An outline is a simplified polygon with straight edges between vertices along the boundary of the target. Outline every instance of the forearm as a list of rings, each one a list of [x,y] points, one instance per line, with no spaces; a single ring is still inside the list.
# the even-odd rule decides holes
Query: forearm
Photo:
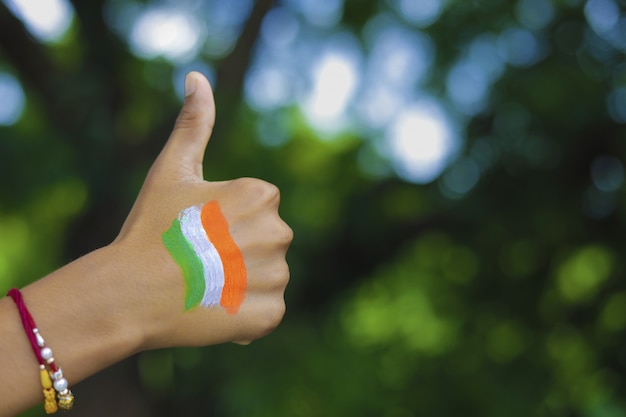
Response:
[[[152,167],[133,208],[114,243],[81,258],[22,290],[23,298],[48,346],[53,350],[56,365],[61,367],[71,387],[88,376],[141,350],[179,346],[205,346],[227,342],[248,343],[271,332],[279,323],[285,313],[284,292],[290,275],[284,256],[294,235],[278,214],[279,192],[275,186],[260,180],[246,179],[218,182],[203,181],[203,155],[213,127],[215,112],[212,93],[207,80],[198,74],[187,76],[185,102],[170,138]],[[218,208],[208,219],[210,225],[220,224],[218,242],[228,242],[227,260],[239,259],[237,305],[205,304],[187,307],[185,298],[188,287],[183,270],[166,248],[163,233],[169,230],[183,210],[205,203]],[[42,400],[42,390],[39,384],[39,366],[20,321],[18,310],[10,298],[0,298],[0,417],[11,416]],[[206,286],[207,278],[202,268],[193,278]],[[223,268],[222,254],[218,252],[219,264]],[[232,289],[232,275],[227,275]],[[224,283],[227,274],[222,270]],[[189,259],[193,262],[196,252]]]
[[[112,245],[93,252],[71,263],[23,289],[24,300],[48,346],[52,348],[57,365],[61,367],[71,386],[102,369],[135,353],[143,343],[143,333],[139,331],[139,321],[125,295],[118,290],[121,286],[116,284],[121,280],[127,279],[133,265],[123,265],[125,257],[116,252],[122,250]],[[38,364],[29,344],[16,306],[8,296],[0,299],[0,384],[4,387],[0,392],[0,416],[12,416],[43,399],[39,378]]]

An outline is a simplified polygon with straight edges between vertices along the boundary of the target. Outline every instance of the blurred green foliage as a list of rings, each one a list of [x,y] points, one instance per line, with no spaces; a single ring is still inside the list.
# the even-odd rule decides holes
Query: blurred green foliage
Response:
[[[279,1],[187,2],[102,0],[72,3],[74,16],[62,36],[50,42],[30,35],[8,0],[0,3],[0,72],[11,75],[24,91],[25,103],[20,118],[0,127],[0,289],[27,284],[74,258],[114,239],[151,163],[167,137],[179,108],[183,73],[200,68],[214,80],[219,119],[204,164],[207,180],[255,175],[281,187],[281,214],[294,230],[295,240],[288,256],[293,277],[286,295],[288,310],[284,323],[270,336],[247,347],[233,345],[145,352],[77,386],[77,415],[293,416],[557,416],[614,417],[626,415],[626,308],[623,161],[626,156],[626,17],[624,0],[414,1]],[[411,34],[432,53],[423,81],[398,85],[398,96],[428,94],[448,112],[460,139],[444,170],[431,181],[416,183],[406,178],[386,149],[386,132],[356,116],[341,130],[328,133],[307,116],[299,88],[312,82],[306,75],[319,46],[353,38],[364,54],[358,68],[366,88],[372,32],[387,21]],[[141,12],[157,6],[193,9],[206,26],[201,46],[186,61],[142,54],[133,44],[132,27]],[[268,53],[261,43],[268,17],[278,9],[299,24],[299,42],[280,65],[289,75],[294,98],[276,105],[256,106],[245,86]],[[455,67],[465,89],[485,82],[485,97],[464,102],[478,90],[453,90]],[[346,113],[355,114],[368,96],[356,94]],[[479,67],[456,66],[477,55]],[[43,415],[39,407],[24,415]],[[420,65],[408,66],[409,76]]]

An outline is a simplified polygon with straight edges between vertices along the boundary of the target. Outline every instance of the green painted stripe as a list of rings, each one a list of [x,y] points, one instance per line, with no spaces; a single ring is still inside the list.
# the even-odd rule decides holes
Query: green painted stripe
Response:
[[[181,228],[180,221],[176,218],[169,229],[161,235],[166,247],[180,268],[185,282],[185,310],[188,310],[197,305],[201,302],[205,290],[204,269],[200,259],[197,256],[190,242],[183,236]]]

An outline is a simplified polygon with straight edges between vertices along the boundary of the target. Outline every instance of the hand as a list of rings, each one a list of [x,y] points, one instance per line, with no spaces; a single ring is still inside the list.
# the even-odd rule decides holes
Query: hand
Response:
[[[150,170],[138,197],[118,237],[113,244],[129,264],[130,270],[141,269],[144,273],[133,274],[123,291],[127,300],[140,306],[141,323],[146,349],[174,346],[200,346],[230,341],[248,343],[271,332],[281,321],[285,310],[284,293],[289,277],[289,271],[285,259],[287,249],[293,237],[292,231],[280,218],[278,213],[279,191],[274,185],[260,180],[248,178],[222,182],[208,182],[203,179],[203,156],[214,126],[215,108],[212,91],[208,81],[198,73],[190,73],[185,81],[186,98],[172,134]],[[228,223],[231,235],[242,252],[247,272],[247,287],[244,301],[236,314],[229,314],[220,306],[204,307],[200,306],[184,311],[184,283],[180,269],[163,244],[162,235],[182,210],[188,207],[205,203],[213,200],[218,202]]]
[[[223,182],[203,181],[202,168],[203,155],[213,127],[215,111],[211,89],[207,80],[198,73],[190,73],[186,80],[186,98],[172,134],[150,171],[142,189],[119,235],[113,243],[79,258],[22,289],[23,296],[38,326],[45,334],[46,343],[54,349],[55,361],[63,366],[64,376],[73,384],[139,351],[172,346],[201,346],[226,342],[246,343],[265,335],[276,327],[285,313],[284,292],[289,276],[285,255],[292,238],[292,231],[278,216],[279,193],[275,186],[256,179],[240,179]],[[166,248],[162,236],[183,209],[216,200],[226,220],[230,236],[241,251],[247,274],[247,286],[243,303],[229,312],[219,305],[206,308],[201,306],[185,309],[185,284],[179,267]],[[41,400],[42,390],[37,377],[37,364],[13,301],[7,297],[0,297],[0,383],[6,389],[0,392],[0,416],[15,415]]]

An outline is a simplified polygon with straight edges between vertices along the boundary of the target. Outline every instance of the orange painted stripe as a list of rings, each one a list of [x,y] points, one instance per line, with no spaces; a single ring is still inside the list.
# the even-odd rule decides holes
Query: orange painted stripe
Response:
[[[247,284],[246,269],[242,253],[240,249],[234,241],[229,231],[228,223],[222,212],[220,207],[216,201],[210,201],[202,207],[201,216],[201,221],[209,239],[213,244],[219,254],[223,264],[224,270],[224,286],[221,297],[220,304],[225,308],[228,313],[233,314],[237,312],[245,297],[245,292]]]

